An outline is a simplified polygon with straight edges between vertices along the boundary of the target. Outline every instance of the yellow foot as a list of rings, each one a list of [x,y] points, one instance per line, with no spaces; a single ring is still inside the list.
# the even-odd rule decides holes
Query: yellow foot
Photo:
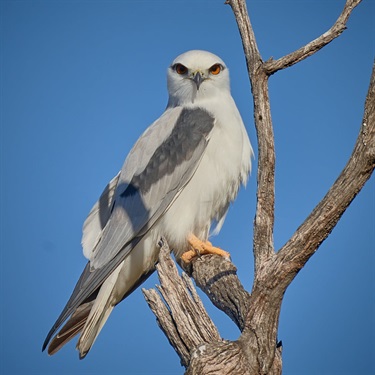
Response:
[[[217,247],[215,247],[208,241],[203,241],[199,240],[195,235],[189,235],[188,242],[192,249],[182,254],[181,259],[186,263],[190,263],[195,257],[207,254],[214,254],[222,256],[226,259],[230,259],[230,254],[227,252]]]

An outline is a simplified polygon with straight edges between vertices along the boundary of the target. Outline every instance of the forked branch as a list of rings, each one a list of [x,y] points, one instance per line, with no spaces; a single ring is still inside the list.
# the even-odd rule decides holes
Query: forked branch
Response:
[[[346,24],[352,11],[362,0],[348,0],[346,3],[342,12],[333,26],[326,32],[314,40],[297,50],[283,57],[276,60],[271,59],[266,62],[263,67],[268,75],[273,74],[279,70],[284,69],[293,65],[317,52],[341,34],[346,28]]]
[[[246,3],[244,0],[228,0],[227,2],[231,7],[234,13],[240,33],[244,49],[254,102],[254,119],[257,135],[258,146],[257,191],[257,202],[254,229],[253,247],[255,268],[255,279],[257,279],[259,271],[263,268],[263,266],[274,254],[273,230],[274,226],[275,176],[275,155],[274,136],[272,122],[268,89],[268,77],[262,67],[263,63],[258,49],[256,40],[247,10]]]
[[[192,263],[192,275],[198,285],[209,297],[213,303],[233,319],[242,332],[239,340],[231,342],[223,340],[210,320],[187,277],[180,278],[166,249],[161,252],[158,269],[161,285],[158,289],[163,298],[155,291],[144,291],[146,299],[157,317],[159,324],[178,353],[189,375],[219,373],[280,375],[282,370],[281,347],[277,342],[278,321],[283,297],[286,289],[294,277],[333,229],[348,206],[371,176],[375,165],[375,67],[372,73],[361,129],[352,155],[345,168],[324,198],[281,250],[275,254],[273,241],[274,209],[275,148],[268,90],[268,77],[277,71],[293,65],[318,51],[342,33],[352,11],[362,0],[347,0],[343,11],[336,22],[327,32],[298,50],[277,60],[262,61],[247,11],[245,0],[228,0],[236,19],[243,43],[254,100],[254,116],[258,142],[258,173],[257,204],[254,228],[254,244],[255,276],[251,295],[244,290],[235,273],[235,266],[218,256],[205,256]]]
[[[346,209],[371,176],[375,166],[375,65],[374,63],[369,87],[366,99],[363,119],[359,134],[352,154],[347,164],[335,182],[326,195],[300,227],[297,230],[281,250],[277,253],[277,262],[283,263],[283,268],[291,271],[290,277],[294,277],[295,273],[299,271],[320,245],[328,236],[339,220]]]
[[[245,0],[228,0],[227,2],[231,7],[235,16],[243,44],[254,100],[254,115],[258,144],[258,174],[257,205],[254,226],[254,238],[255,280],[259,279],[259,271],[270,261],[274,258],[274,247],[273,236],[274,220],[275,182],[275,150],[272,120],[269,100],[268,83],[269,76],[279,70],[291,66],[313,54],[328,44],[345,30],[347,22],[354,8],[359,4],[362,0],[347,0],[343,10],[335,23],[327,32],[298,50],[275,61],[271,60],[263,63],[259,52],[247,9]],[[321,242],[316,244],[316,250]]]
[[[159,325],[180,357],[182,365],[187,366],[190,361],[190,352],[201,344],[219,341],[221,341],[220,336],[215,326],[206,311],[189,277],[184,273],[180,278],[175,264],[169,255],[170,251],[168,244],[165,239],[161,239],[161,246],[159,258],[159,262],[156,267],[161,285],[157,287],[159,293],[153,289],[147,290],[141,289],[149,306],[156,316]]]
[[[184,273],[179,276],[176,266],[170,255],[170,250],[167,241],[162,238],[161,247],[157,268],[160,284],[157,288],[158,292],[153,289],[148,290],[142,289],[145,298],[151,309],[156,316],[159,325],[180,357],[182,363],[186,368],[189,363],[193,352],[202,345],[210,344],[214,346],[220,343],[223,350],[225,346],[214,324],[208,315],[196,290],[189,277]],[[217,255],[207,255],[201,258],[195,258],[191,265],[193,276],[197,284],[209,297],[214,304],[228,315],[242,331],[244,324],[248,309],[249,294],[245,290],[237,278],[235,266],[230,262]]]

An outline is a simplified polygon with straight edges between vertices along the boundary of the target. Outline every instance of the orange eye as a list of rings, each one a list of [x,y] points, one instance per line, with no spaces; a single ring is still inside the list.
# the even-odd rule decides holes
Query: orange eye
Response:
[[[214,64],[209,70],[210,73],[214,75],[218,75],[223,69],[222,65],[220,64]]]
[[[182,75],[186,74],[188,70],[185,66],[179,63],[173,66],[174,70],[178,73],[176,74]]]

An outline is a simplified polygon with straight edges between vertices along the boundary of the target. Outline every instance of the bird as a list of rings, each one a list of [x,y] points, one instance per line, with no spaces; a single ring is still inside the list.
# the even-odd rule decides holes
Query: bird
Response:
[[[230,91],[229,71],[223,60],[211,52],[200,50],[190,50],[176,57],[167,70],[168,102],[164,113],[144,131],[127,156],[120,172],[110,181],[93,207],[83,225],[82,246],[84,255],[88,261],[66,305],[50,330],[42,347],[43,351],[48,347],[48,354],[53,355],[75,336],[80,335],[76,346],[81,360],[86,356],[115,306],[123,300],[139,286],[154,272],[160,250],[158,244],[161,237],[166,239],[178,262],[189,263],[197,255],[211,253],[228,258],[229,253],[211,244],[209,236],[220,231],[230,204],[236,197],[241,185],[246,185],[251,169],[253,150],[242,119]]]

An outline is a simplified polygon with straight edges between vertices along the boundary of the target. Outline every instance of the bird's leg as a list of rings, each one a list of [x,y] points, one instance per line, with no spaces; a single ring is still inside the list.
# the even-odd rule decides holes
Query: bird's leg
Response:
[[[195,236],[196,235],[191,234],[188,238],[188,242],[191,248],[191,249],[186,252],[182,254],[181,259],[186,263],[190,263],[194,257],[203,255],[208,254],[214,254],[222,256],[226,259],[230,259],[230,254],[227,252],[217,247],[215,247],[208,241],[202,241]]]

